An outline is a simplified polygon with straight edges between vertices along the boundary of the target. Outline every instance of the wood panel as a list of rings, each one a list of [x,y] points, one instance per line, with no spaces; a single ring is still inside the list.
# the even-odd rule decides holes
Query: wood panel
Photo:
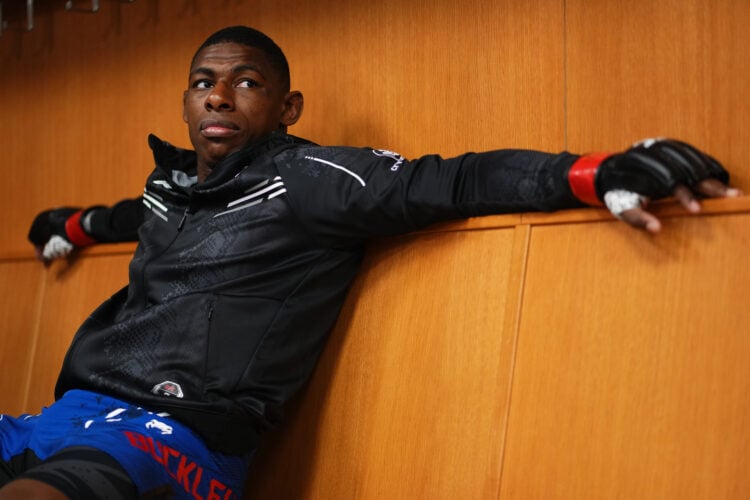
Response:
[[[25,405],[27,411],[35,412],[53,401],[53,390],[63,358],[73,336],[80,325],[98,305],[127,283],[127,269],[131,254],[121,254],[82,258],[71,262],[60,261],[53,263],[46,275],[46,283],[38,329],[37,340],[31,365],[29,387]]]
[[[566,97],[568,147],[573,151],[618,150],[641,138],[660,136],[678,137],[693,143],[710,152],[728,166],[733,175],[734,184],[750,192],[750,143],[744,139],[750,131],[750,59],[745,48],[750,44],[750,2],[729,0],[669,0],[658,2],[635,0],[629,2],[566,0]]]
[[[750,338],[747,333],[750,316],[743,293],[750,281],[750,270],[745,263],[750,246],[747,229],[750,214],[670,219],[657,239],[625,228],[614,222],[540,227],[532,230],[516,361],[501,498],[558,499],[638,498],[643,499],[734,499],[750,497],[747,418],[750,413],[750,367]]]
[[[294,37],[287,37],[299,85],[307,93],[306,116],[295,129],[326,144],[369,145],[394,149],[409,157],[433,152],[446,155],[502,147],[531,147],[556,150],[563,149],[563,47],[559,42],[563,34],[563,2],[543,0],[523,2],[513,0],[495,1],[478,0],[429,2],[390,0],[381,2],[292,2],[299,16]]]
[[[26,389],[26,382],[31,364],[31,357],[35,345],[39,311],[44,290],[44,278],[43,267],[36,261],[20,261],[0,262],[0,313],[2,328],[0,335],[0,390],[2,406],[0,413],[16,415],[25,410],[23,403]]]
[[[513,335],[506,334],[505,322],[514,323],[519,282],[515,278],[525,250],[525,236],[515,237],[513,228],[413,236],[375,246],[368,256],[310,386],[282,430],[271,437],[268,447],[261,451],[248,482],[249,498],[453,499],[458,498],[497,498]]]

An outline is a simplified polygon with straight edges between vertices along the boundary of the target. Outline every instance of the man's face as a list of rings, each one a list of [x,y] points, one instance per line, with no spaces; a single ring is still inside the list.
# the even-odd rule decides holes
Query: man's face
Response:
[[[221,43],[204,48],[197,56],[190,70],[188,89],[184,93],[183,119],[187,123],[190,139],[198,157],[198,179],[203,180],[214,166],[229,154],[248,144],[263,138],[281,126],[286,106],[287,93],[277,73],[267,61],[265,53],[259,49],[236,43]]]

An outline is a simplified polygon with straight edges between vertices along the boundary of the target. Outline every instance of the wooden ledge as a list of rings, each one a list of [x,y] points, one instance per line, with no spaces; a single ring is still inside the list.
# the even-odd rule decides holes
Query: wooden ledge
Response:
[[[613,217],[606,208],[582,208],[581,209],[563,210],[550,213],[537,212],[479,217],[444,223],[434,225],[420,232],[424,233],[475,230],[512,227],[518,225],[545,225],[605,221],[612,221]],[[702,211],[698,214],[691,214],[675,201],[665,201],[654,203],[650,206],[650,211],[660,218],[668,218],[686,216],[707,216],[750,212],[750,195],[737,198],[707,199],[701,201]]]
[[[96,245],[78,252],[75,258],[91,257],[107,255],[112,255],[133,254],[137,244],[128,242],[130,243],[120,243]],[[35,261],[37,260],[30,244],[29,249],[21,251],[6,251],[0,253],[0,262],[25,261]]]
[[[581,208],[583,209],[566,210],[550,213],[532,212],[520,214],[509,214],[479,217],[436,224],[418,232],[418,234],[508,228],[520,225],[543,225],[611,221],[613,217],[608,210],[601,208]],[[651,210],[658,218],[666,218],[686,216],[708,216],[750,212],[750,195],[737,198],[709,199],[701,201],[702,212],[696,215],[690,214],[677,203],[673,201],[658,202],[651,205]],[[78,258],[112,255],[132,254],[136,247],[135,243],[112,244],[96,245],[79,252]],[[0,253],[0,262],[23,261],[32,261],[36,259],[30,247],[28,251],[10,251]]]

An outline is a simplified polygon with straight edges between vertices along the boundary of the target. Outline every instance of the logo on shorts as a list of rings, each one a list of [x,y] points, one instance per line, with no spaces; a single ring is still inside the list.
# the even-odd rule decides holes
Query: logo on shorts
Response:
[[[154,394],[169,397],[183,398],[183,392],[180,385],[174,382],[170,381],[165,381],[156,385],[155,385],[151,391]]]
[[[154,428],[159,430],[162,435],[171,435],[173,431],[173,428],[165,423],[157,420],[153,419],[144,425],[148,429]]]

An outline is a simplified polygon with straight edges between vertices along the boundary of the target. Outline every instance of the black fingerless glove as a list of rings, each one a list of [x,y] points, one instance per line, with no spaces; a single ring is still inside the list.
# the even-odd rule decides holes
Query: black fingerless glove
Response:
[[[73,248],[85,247],[98,241],[87,233],[81,222],[81,218],[88,212],[75,207],[62,207],[44,211],[36,216],[29,231],[28,239],[47,260],[53,258],[66,255]],[[55,246],[64,250],[54,250]],[[69,244],[70,248],[66,247],[65,242]],[[62,246],[59,244],[62,239]]]
[[[729,174],[717,160],[687,143],[671,139],[649,139],[635,145],[626,151],[617,154],[605,153],[591,154],[582,156],[573,164],[568,172],[568,180],[573,194],[581,201],[590,205],[601,205],[606,192],[614,190],[624,190],[634,192],[651,199],[657,199],[670,196],[677,185],[684,185],[692,190],[702,180],[713,178],[725,184],[729,182]]]

